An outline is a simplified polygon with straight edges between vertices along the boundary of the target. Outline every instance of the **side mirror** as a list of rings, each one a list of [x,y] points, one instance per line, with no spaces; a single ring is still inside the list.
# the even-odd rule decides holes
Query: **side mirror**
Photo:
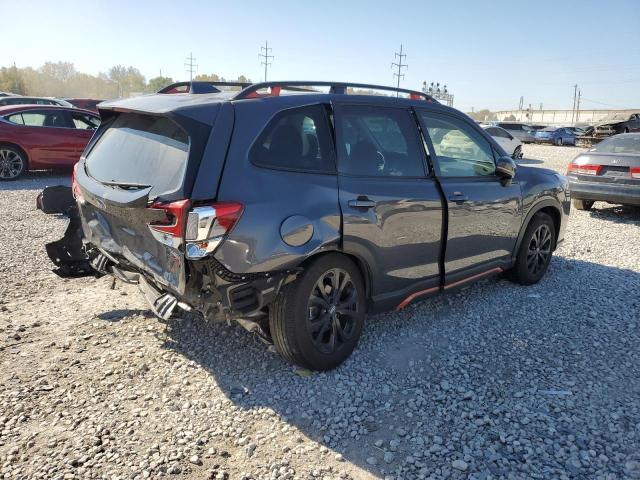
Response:
[[[514,161],[511,157],[507,156],[501,156],[496,162],[496,174],[501,177],[507,179],[511,179],[515,176],[516,170],[516,165]]]

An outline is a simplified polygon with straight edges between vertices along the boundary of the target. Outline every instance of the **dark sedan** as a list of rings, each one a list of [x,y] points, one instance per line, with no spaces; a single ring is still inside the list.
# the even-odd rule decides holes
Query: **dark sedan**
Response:
[[[628,205],[640,205],[640,133],[619,134],[604,140],[588,151],[577,156],[569,166],[567,174],[569,180],[574,207],[580,210],[589,210],[593,205],[597,201]]]
[[[48,169],[71,169],[78,160],[93,133],[100,123],[100,117],[92,112],[75,108],[68,108],[56,106],[28,105],[0,107],[0,180],[14,180],[27,170]]]

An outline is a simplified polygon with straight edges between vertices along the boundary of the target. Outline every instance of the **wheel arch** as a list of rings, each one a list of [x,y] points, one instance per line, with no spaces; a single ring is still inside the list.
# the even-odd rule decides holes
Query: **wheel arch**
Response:
[[[555,231],[554,245],[553,248],[555,250],[561,226],[561,208],[556,201],[548,199],[541,201],[533,206],[529,211],[524,221],[521,226],[515,247],[512,255],[514,259],[519,249],[525,233],[528,226],[535,215],[540,212],[548,214],[552,219],[554,223]]]

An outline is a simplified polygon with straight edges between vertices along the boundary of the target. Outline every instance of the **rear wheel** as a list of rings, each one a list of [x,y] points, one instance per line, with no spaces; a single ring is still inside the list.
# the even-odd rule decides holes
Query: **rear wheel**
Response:
[[[572,199],[572,206],[578,210],[590,210],[592,207],[595,201],[589,200]]]
[[[550,263],[555,242],[555,226],[551,217],[547,213],[539,212],[532,219],[528,225],[517,255],[515,265],[510,273],[510,277],[516,282],[524,285],[528,285],[536,283],[543,277]]]
[[[25,155],[19,150],[13,147],[2,145],[0,148],[0,180],[16,180],[26,169],[27,163]]]
[[[297,280],[284,287],[269,310],[269,325],[275,348],[284,359],[292,363],[314,370],[330,370],[341,364],[352,352],[357,344],[363,326],[365,315],[365,295],[363,283],[358,267],[350,259],[338,254],[327,254],[311,264]]]

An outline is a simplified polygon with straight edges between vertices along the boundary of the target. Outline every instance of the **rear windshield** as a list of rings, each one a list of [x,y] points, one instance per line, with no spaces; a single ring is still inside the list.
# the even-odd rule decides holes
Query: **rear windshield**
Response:
[[[599,143],[590,151],[595,151],[605,153],[619,153],[640,154],[640,135],[632,134],[633,135],[614,136]]]
[[[98,181],[123,186],[152,186],[150,197],[174,191],[181,186],[187,164],[189,147],[189,138],[186,132],[169,118],[129,113],[125,113],[118,116],[110,127],[104,132],[88,154],[86,164],[88,174]]]

